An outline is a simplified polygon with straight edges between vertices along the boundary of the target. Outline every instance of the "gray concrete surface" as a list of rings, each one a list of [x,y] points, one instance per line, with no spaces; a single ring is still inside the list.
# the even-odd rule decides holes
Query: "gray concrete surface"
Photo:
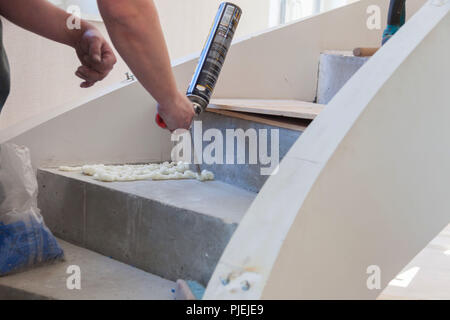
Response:
[[[370,59],[366,57],[355,57],[352,53],[340,52],[327,52],[321,54],[319,66],[319,77],[318,84],[317,103],[322,104],[328,104],[337,93],[360,68]]]
[[[46,223],[55,235],[63,239],[170,280],[184,279],[195,280],[206,285],[222,253],[241,219],[256,196],[255,194],[218,181],[202,183],[194,180],[172,181],[148,181],[105,183],[96,181],[79,173],[65,173],[54,170],[38,170],[39,192],[39,207]]]
[[[267,148],[269,156],[271,153],[271,137],[270,130],[279,130],[279,161],[281,161],[299,137],[302,132],[298,131],[275,127],[250,121],[209,112],[205,112],[197,119],[202,121],[203,132],[209,129],[219,129],[224,137],[226,137],[226,129],[241,129],[245,130],[252,129],[258,130],[263,129],[268,129],[268,143]],[[212,165],[202,164],[201,168],[214,172],[216,179],[239,187],[254,192],[258,192],[267,180],[269,176],[261,175],[261,167],[268,167],[259,163],[259,156],[258,159],[258,164],[249,164],[249,144],[247,139],[245,148],[246,154],[246,164],[237,164],[237,144],[235,141],[234,164],[214,164]],[[203,142],[203,148],[204,148],[212,142]]]
[[[55,300],[90,300],[94,299],[119,300],[158,300],[173,299],[172,289],[177,285],[173,282],[166,280],[138,269],[93,252],[70,244],[64,241],[58,240],[65,253],[66,261],[44,266],[28,271],[0,278],[0,300],[15,300],[19,299],[32,300],[48,299]],[[76,265],[80,267],[81,275],[81,290],[69,290],[66,283],[69,276],[67,270],[70,265]]]

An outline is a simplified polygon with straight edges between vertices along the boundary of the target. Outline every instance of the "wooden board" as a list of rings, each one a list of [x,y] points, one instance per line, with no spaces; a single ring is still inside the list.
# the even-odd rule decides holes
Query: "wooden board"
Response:
[[[298,131],[304,132],[311,121],[302,119],[281,117],[277,116],[263,115],[248,113],[231,111],[209,108],[206,111],[222,115],[241,119],[254,122],[272,126],[282,128]]]
[[[374,55],[380,48],[355,48],[353,52],[354,55],[360,57],[370,57]]]
[[[324,106],[323,105],[295,100],[267,100],[245,99],[213,99],[208,109],[213,109],[260,114],[295,118],[312,120],[316,118],[319,113],[323,110]]]

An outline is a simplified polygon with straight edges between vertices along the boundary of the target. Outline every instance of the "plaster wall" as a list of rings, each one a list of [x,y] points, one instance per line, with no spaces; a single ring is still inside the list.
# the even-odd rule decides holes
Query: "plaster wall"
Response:
[[[73,49],[42,38],[24,30],[3,19],[5,44],[11,65],[12,79],[12,87],[10,95],[0,117],[0,128],[5,128],[24,120],[64,105],[83,101],[86,98],[124,80],[125,74],[129,69],[120,57],[112,73],[103,81],[88,89],[79,88],[80,81],[74,74],[79,65],[78,60]],[[157,5],[172,60],[200,51],[205,41],[221,0],[188,0],[178,1],[156,0]],[[269,0],[238,0],[234,1],[241,6],[245,12],[238,30],[237,37],[249,34],[266,29],[269,23]],[[96,5],[86,7],[88,1],[84,0],[58,1],[58,5],[66,9],[69,5],[80,5],[82,9],[87,9],[83,14],[83,18],[87,18],[98,27],[108,39],[106,29],[99,16],[95,14],[96,10]]]

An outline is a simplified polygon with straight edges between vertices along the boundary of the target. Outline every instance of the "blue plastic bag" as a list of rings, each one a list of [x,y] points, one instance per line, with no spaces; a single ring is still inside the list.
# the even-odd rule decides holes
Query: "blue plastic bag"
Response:
[[[0,276],[25,270],[29,268],[63,259],[64,255],[54,236],[45,225],[37,205],[38,184],[32,168],[28,149],[11,144],[0,145]]]

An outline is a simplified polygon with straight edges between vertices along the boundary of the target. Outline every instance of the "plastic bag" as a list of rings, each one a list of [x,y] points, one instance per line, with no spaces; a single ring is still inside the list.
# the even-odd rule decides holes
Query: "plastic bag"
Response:
[[[51,232],[45,225],[37,205],[38,184],[32,167],[28,148],[3,143],[0,147],[0,276],[24,270],[28,268],[63,259],[64,254]]]

